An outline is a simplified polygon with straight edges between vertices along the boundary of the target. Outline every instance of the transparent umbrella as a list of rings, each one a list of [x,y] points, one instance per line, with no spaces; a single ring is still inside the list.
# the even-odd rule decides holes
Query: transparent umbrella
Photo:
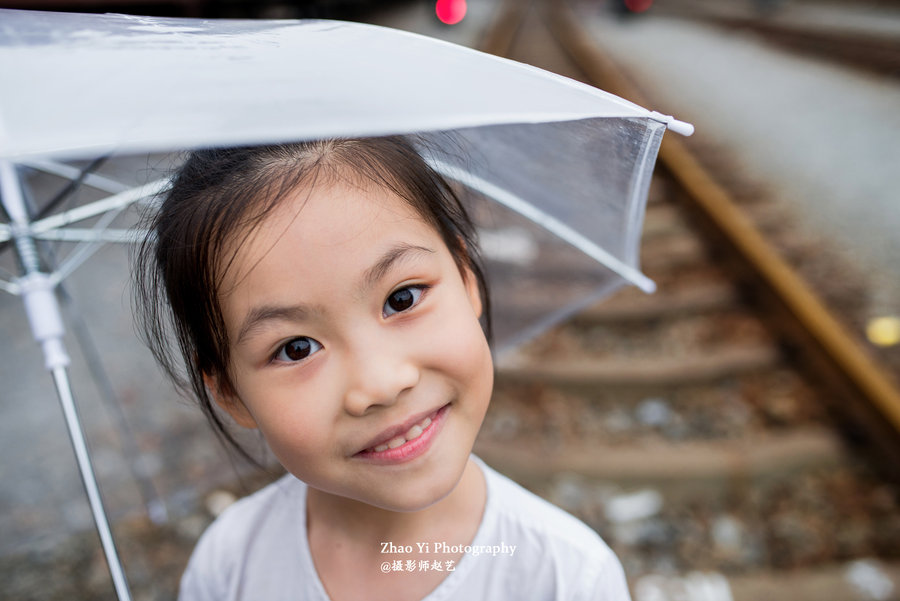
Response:
[[[7,222],[0,224],[0,241],[15,251],[20,272],[0,279],[0,288],[23,299],[35,339],[43,346],[46,367],[53,376],[119,598],[129,598],[127,583],[118,560],[65,372],[68,362],[57,296],[59,284],[104,243],[133,241],[142,232],[109,226],[118,214],[137,201],[151,199],[167,186],[165,177],[133,188],[90,171],[98,157],[126,156],[212,146],[243,145],[325,138],[413,134],[430,164],[459,187],[477,221],[494,303],[495,353],[501,353],[572,312],[629,282],[651,292],[655,286],[639,271],[638,246],[651,170],[665,129],[691,134],[691,126],[585,85],[531,67],[425,37],[373,26],[327,21],[218,21],[0,11],[0,61],[4,71],[0,96],[0,192]],[[70,179],[73,184],[48,200],[27,185],[34,170]],[[85,185],[103,191],[102,198],[64,211],[56,210],[67,189]],[[44,240],[72,243],[69,253],[59,259],[42,251]]]

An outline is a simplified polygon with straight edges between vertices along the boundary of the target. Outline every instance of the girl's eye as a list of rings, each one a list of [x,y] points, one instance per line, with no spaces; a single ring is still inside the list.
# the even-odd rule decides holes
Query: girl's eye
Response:
[[[410,286],[396,290],[390,295],[386,301],[383,308],[383,314],[385,317],[408,310],[419,302],[424,290],[425,286]]]
[[[291,340],[281,347],[275,357],[276,360],[286,362],[298,362],[303,360],[322,349],[322,345],[314,339],[307,337],[299,337]]]

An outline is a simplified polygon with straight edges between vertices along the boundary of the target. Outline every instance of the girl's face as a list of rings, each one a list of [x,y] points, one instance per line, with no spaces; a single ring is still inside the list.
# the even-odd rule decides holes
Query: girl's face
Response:
[[[489,348],[479,323],[481,306],[476,279],[468,270],[462,274],[439,234],[400,197],[376,185],[358,186],[339,182],[325,186],[296,190],[260,224],[239,251],[223,283],[221,303],[231,346],[231,374],[235,394],[225,394],[210,382],[217,400],[241,426],[260,428],[272,450],[286,469],[313,488],[390,510],[411,512],[428,506],[450,493],[460,478],[484,416],[492,390],[493,370]]]

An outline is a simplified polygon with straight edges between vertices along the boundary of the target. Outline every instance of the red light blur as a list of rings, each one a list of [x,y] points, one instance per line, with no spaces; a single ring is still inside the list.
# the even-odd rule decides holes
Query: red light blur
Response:
[[[452,25],[459,23],[465,16],[467,9],[466,0],[437,0],[435,10],[438,19],[445,24]]]
[[[625,4],[628,9],[632,12],[638,13],[643,12],[647,10],[652,6],[653,0],[625,0]]]

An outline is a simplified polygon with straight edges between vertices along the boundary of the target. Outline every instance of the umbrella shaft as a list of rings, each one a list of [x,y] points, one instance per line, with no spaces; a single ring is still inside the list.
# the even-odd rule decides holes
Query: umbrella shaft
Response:
[[[119,601],[132,601],[127,583],[115,546],[91,463],[87,446],[75,405],[66,369],[69,360],[62,343],[64,330],[54,291],[55,285],[51,277],[40,272],[40,259],[34,239],[30,232],[29,216],[21,186],[15,166],[7,160],[0,160],[0,202],[11,221],[12,233],[25,275],[19,281],[33,333],[44,349],[46,366],[52,373],[81,476]]]
[[[56,367],[52,373],[81,475],[86,492],[117,595],[120,601],[132,601],[123,568],[119,559],[91,463],[86,442],[81,427],[65,367]]]

